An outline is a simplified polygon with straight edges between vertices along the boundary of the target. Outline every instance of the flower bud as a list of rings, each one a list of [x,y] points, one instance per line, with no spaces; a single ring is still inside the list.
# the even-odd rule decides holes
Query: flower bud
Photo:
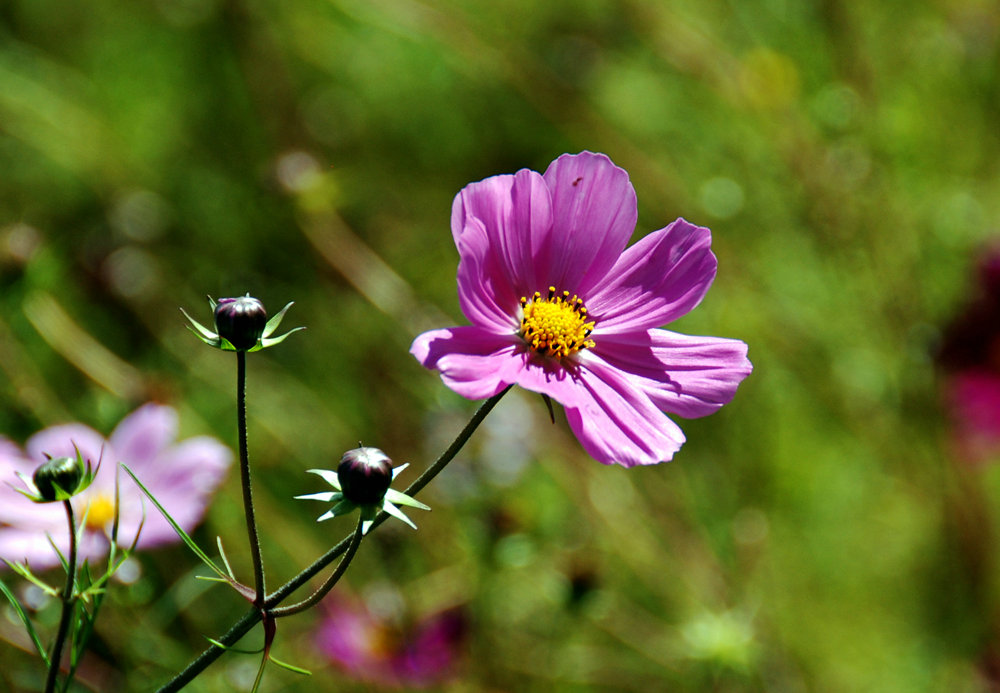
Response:
[[[267,322],[267,315],[263,304],[257,299],[247,295],[242,297],[232,298],[222,298],[218,300],[215,310],[215,324],[218,335],[226,339],[238,350],[243,351],[253,348],[261,337]]]
[[[343,497],[360,506],[378,504],[384,497],[393,479],[393,469],[391,460],[380,449],[371,447],[362,447],[345,452],[337,471]]]
[[[67,457],[52,458],[39,467],[33,474],[33,481],[43,501],[57,501],[55,485],[70,495],[74,494],[77,490],[83,475],[83,469],[78,459]]]

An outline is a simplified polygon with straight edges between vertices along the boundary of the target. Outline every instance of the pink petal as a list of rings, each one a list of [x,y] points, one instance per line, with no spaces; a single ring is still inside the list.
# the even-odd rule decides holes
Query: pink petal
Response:
[[[599,340],[593,351],[611,366],[630,375],[629,380],[647,394],[657,408],[688,418],[705,416],[716,411],[733,398],[738,386],[752,370],[752,365],[747,358],[747,345],[739,340],[685,335],[660,329],[654,329],[630,334],[607,336]]]
[[[616,463],[627,467],[652,464],[669,460],[684,442],[684,436],[679,427],[654,406],[646,395],[628,381],[627,376],[602,361],[592,351],[572,373],[552,359],[532,359],[518,377],[517,384],[526,389],[548,395],[563,405],[571,428],[588,454],[604,464]]]
[[[602,463],[616,463],[626,467],[655,464],[670,460],[685,442],[685,436],[677,425],[651,403],[646,395],[630,383],[624,374],[601,360],[591,352],[586,360],[586,369],[591,372],[582,379],[591,400],[583,406],[566,409],[567,418],[571,428],[589,454]]]
[[[519,305],[518,300],[519,296],[513,288],[495,253],[481,222],[476,219],[470,219],[459,241],[460,260],[457,277],[460,305],[464,315],[474,324],[498,332],[512,332],[518,327],[515,315]]]
[[[213,495],[225,476],[232,458],[231,451],[213,438],[202,436],[188,439],[169,448],[158,456],[154,462],[148,462],[133,469],[139,479],[185,531],[190,531],[200,523]],[[178,540],[176,533],[158,510],[145,497],[131,479],[124,477],[122,481],[122,514],[121,524],[123,535],[132,538],[140,520],[144,505],[146,518],[140,538],[140,545],[146,547]]]
[[[97,462],[102,459],[102,453],[106,447],[104,438],[92,429],[84,425],[75,423],[54,426],[43,430],[29,438],[25,446],[29,457],[40,463],[46,460],[46,454],[52,457],[75,457],[74,443],[85,460],[89,460],[96,466]]]
[[[65,514],[61,513],[62,523],[54,526],[41,528],[33,531],[12,527],[0,527],[0,557],[11,562],[27,562],[34,572],[54,568],[60,565],[58,555],[46,536],[47,531],[53,542],[66,557],[69,551],[68,525],[66,521]],[[78,549],[78,559],[80,563],[88,559],[92,562],[107,554],[108,541],[100,534],[84,530]],[[60,512],[63,507],[58,503]],[[6,567],[0,564],[0,570]]]
[[[710,249],[711,235],[707,228],[695,226],[679,218],[667,227],[647,235],[624,252],[609,272],[607,278],[592,295],[585,297],[590,316],[597,321],[593,339],[602,334],[628,332],[661,326],[687,313],[700,302],[714,279],[717,262]]]
[[[511,214],[511,192],[514,182],[514,175],[505,174],[490,177],[478,182],[468,184],[456,196],[452,204],[451,227],[456,247],[459,247],[460,239],[470,219],[478,219],[487,230],[493,229],[489,234],[491,241],[504,228],[508,225]]]
[[[149,403],[131,413],[119,423],[109,439],[115,452],[120,458],[115,462],[123,462],[133,469],[142,461],[152,460],[176,438],[177,430],[177,413],[172,407]]]
[[[636,195],[626,172],[612,163],[606,155],[585,152],[575,155],[562,155],[550,165],[543,176],[552,198],[552,226],[545,249],[536,257],[538,278],[542,285],[536,289],[544,292],[548,285],[584,295],[605,276],[627,244],[636,224],[637,214]]]
[[[517,174],[496,176],[468,185],[455,198],[452,211],[452,229],[456,244],[461,253],[463,239],[470,224],[476,221],[485,232],[485,246],[494,256],[494,269],[500,272],[517,297],[537,291],[535,272],[536,258],[546,244],[552,227],[552,216],[549,189],[539,173],[522,168]]]
[[[516,335],[499,335],[474,326],[463,326],[423,333],[413,342],[410,351],[423,366],[440,371],[442,379],[447,386],[459,394],[470,399],[481,399],[493,396],[509,384],[516,381],[525,361],[522,344]]]

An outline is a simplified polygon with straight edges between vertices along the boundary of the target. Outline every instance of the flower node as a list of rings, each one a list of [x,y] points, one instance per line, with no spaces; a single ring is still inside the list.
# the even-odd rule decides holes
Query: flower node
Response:
[[[391,460],[378,448],[360,447],[344,453],[337,472],[344,497],[357,505],[372,505],[381,502],[393,479],[393,469]]]
[[[587,310],[582,299],[566,291],[558,292],[554,286],[549,286],[547,297],[536,291],[531,298],[521,297],[520,302],[523,316],[521,320],[520,335],[534,352],[551,357],[567,357],[583,349],[593,347],[595,343],[589,337],[595,325],[595,321],[588,321]]]
[[[267,322],[267,315],[263,305],[258,299],[248,296],[233,298],[223,298],[219,300],[215,310],[215,323],[218,334],[229,341],[236,350],[244,351],[253,348],[262,336]]]
[[[33,481],[43,501],[53,501],[58,500],[57,487],[70,496],[74,494],[80,484],[84,471],[77,459],[66,457],[59,457],[47,461],[36,470],[33,476]]]

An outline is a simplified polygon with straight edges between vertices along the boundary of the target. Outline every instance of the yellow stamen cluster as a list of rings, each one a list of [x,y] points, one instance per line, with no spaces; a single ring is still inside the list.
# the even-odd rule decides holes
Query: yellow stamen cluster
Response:
[[[93,531],[104,531],[114,518],[115,510],[114,499],[104,494],[100,494],[91,500],[87,509],[86,522],[87,528]]]
[[[595,343],[589,337],[596,323],[588,320],[587,310],[582,299],[575,295],[571,297],[568,291],[558,292],[554,286],[549,286],[547,297],[536,291],[531,298],[521,297],[520,302],[523,314],[521,322],[520,334],[530,348],[540,354],[552,357],[566,357],[586,348],[593,347]]]

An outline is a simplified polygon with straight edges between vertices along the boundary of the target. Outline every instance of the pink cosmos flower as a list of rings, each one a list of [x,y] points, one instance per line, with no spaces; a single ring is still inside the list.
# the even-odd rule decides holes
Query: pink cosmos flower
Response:
[[[316,633],[316,647],[348,676],[363,681],[389,687],[424,687],[441,683],[452,675],[466,630],[466,622],[460,607],[427,616],[407,626],[400,626],[389,619],[377,617],[362,604],[341,596],[329,598],[323,606],[324,616]]]
[[[460,307],[472,325],[425,332],[414,341],[410,352],[426,367],[438,370],[447,387],[470,399],[490,398],[512,383],[555,399],[565,407],[569,425],[588,453],[601,462],[632,466],[669,460],[685,441],[683,432],[663,411],[690,418],[708,415],[732,399],[739,384],[752,370],[743,341],[689,336],[657,328],[687,313],[700,302],[714,279],[717,261],[710,249],[710,231],[679,219],[625,249],[637,221],[636,195],[627,174],[603,154],[583,153],[558,157],[542,175],[527,169],[469,184],[457,196],[452,207],[452,232],[460,257],[458,280]]]
[[[66,515],[61,503],[35,503],[13,489],[21,484],[14,474],[18,471],[30,478],[47,454],[52,457],[75,456],[74,443],[85,460],[102,462],[92,484],[71,500],[78,518],[87,517],[79,549],[80,560],[99,558],[107,553],[114,514],[115,474],[119,462],[129,467],[185,531],[191,531],[200,521],[211,498],[223,478],[231,458],[231,451],[214,438],[201,436],[175,443],[178,416],[172,407],[147,403],[121,421],[108,440],[87,426],[75,423],[55,426],[37,433],[28,440],[24,454],[10,440],[0,439],[0,557],[10,562],[27,561],[34,570],[58,566],[59,560],[46,535],[67,555],[69,542]],[[130,546],[146,513],[137,547],[146,548],[177,541],[177,534],[126,473],[119,472],[119,544]]]

